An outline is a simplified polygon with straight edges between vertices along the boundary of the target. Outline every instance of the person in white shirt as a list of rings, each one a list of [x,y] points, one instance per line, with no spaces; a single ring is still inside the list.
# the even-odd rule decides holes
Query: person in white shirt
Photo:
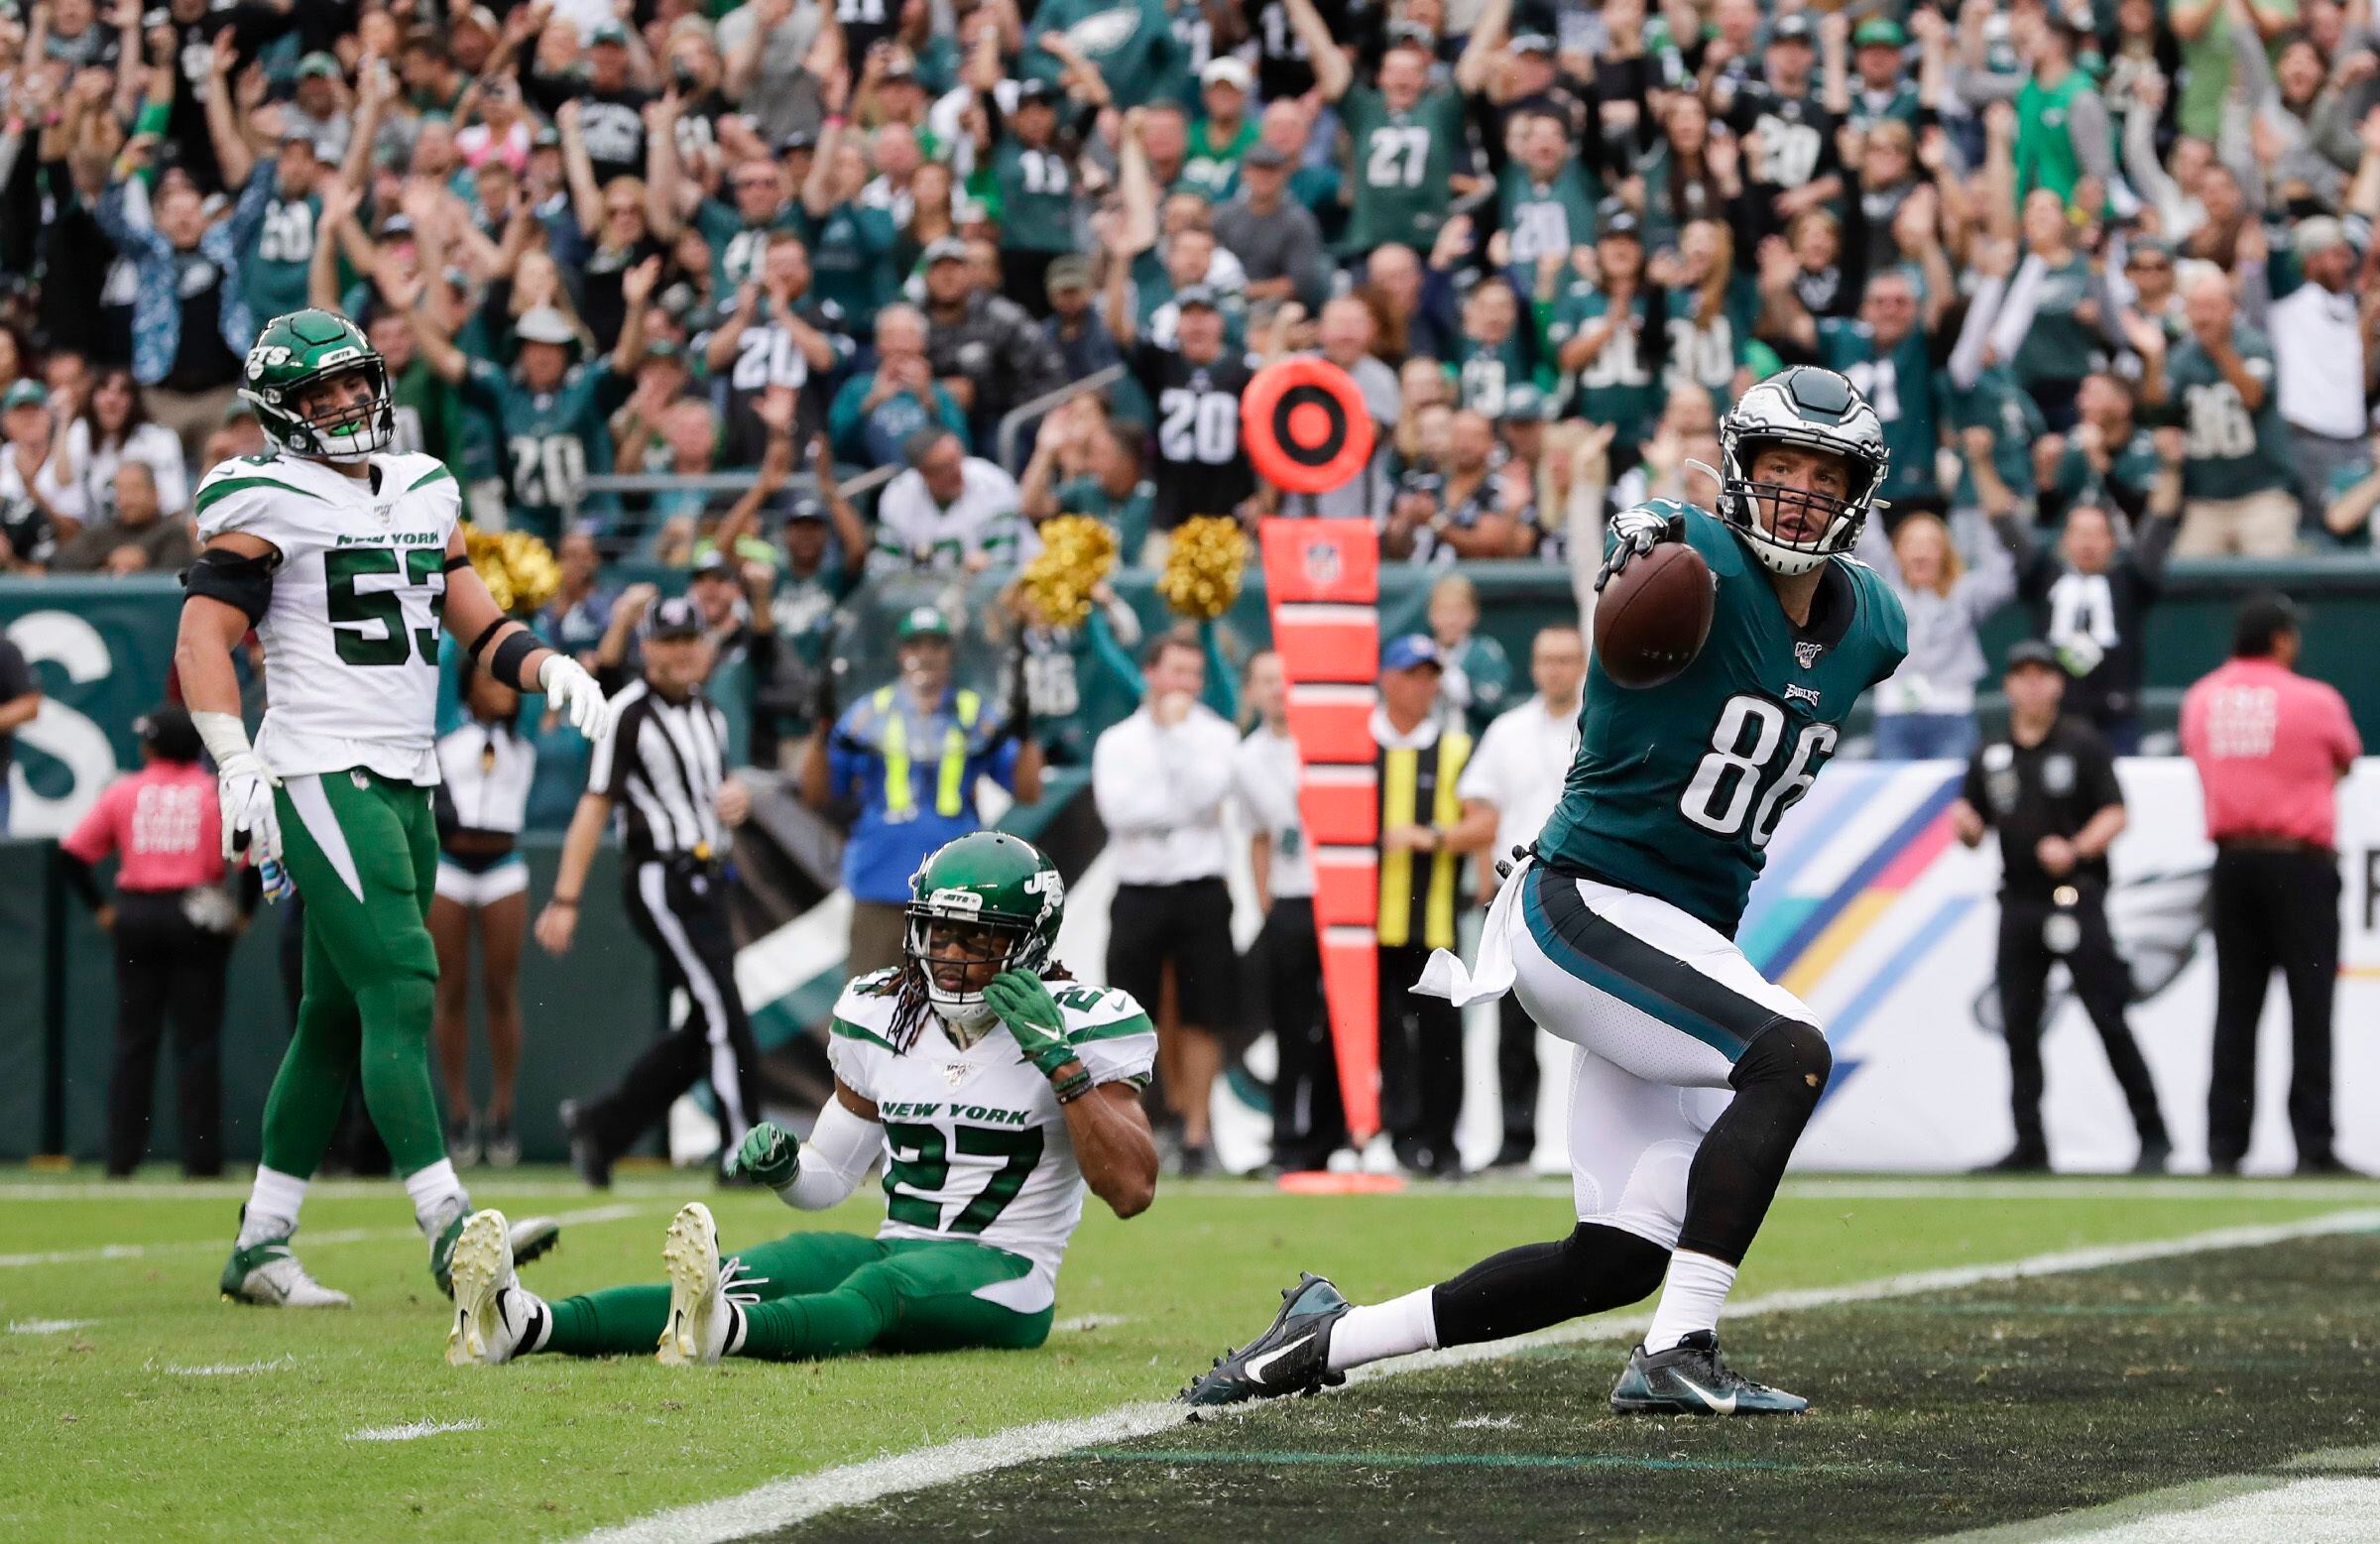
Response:
[[[2282,298],[2271,302],[2262,326],[2271,340],[2275,355],[2279,412],[2286,425],[2305,531],[2318,530],[2340,469],[2365,464],[2368,452],[2364,407],[2380,355],[2368,347],[2355,284],[2360,260],[2341,222],[2326,215],[2300,221],[2291,238],[2306,281]],[[2251,322],[2265,283],[2251,275],[2245,285]]]
[[[1172,966],[1180,1026],[1161,1037],[1157,1065],[1167,1104],[1179,1121],[1183,1174],[1199,1174],[1209,1167],[1208,1100],[1223,1061],[1217,1031],[1233,1020],[1237,962],[1232,933],[1222,807],[1231,793],[1239,737],[1231,724],[1199,701],[1205,686],[1205,654],[1193,637],[1175,632],[1156,640],[1146,656],[1143,706],[1100,735],[1093,753],[1093,791],[1117,873],[1106,967],[1108,983],[1144,1003],[1160,1003],[1165,967]]]
[[[957,434],[939,427],[918,430],[905,445],[910,467],[888,483],[879,499],[876,540],[867,564],[870,574],[913,570],[978,572],[988,567],[1007,567],[1027,561],[1039,551],[1039,542],[1021,517],[1021,495],[1013,479],[994,462],[967,455]]]
[[[1278,1060],[1272,1087],[1273,1133],[1271,1167],[1282,1172],[1321,1169],[1347,1139],[1335,1052],[1323,1007],[1321,962],[1313,906],[1315,878],[1298,799],[1302,761],[1287,726],[1284,678],[1278,654],[1263,651],[1248,661],[1244,699],[1259,720],[1236,751],[1234,778],[1237,795],[1251,824],[1250,856],[1263,928],[1255,944]]]
[[[1494,862],[1533,842],[1558,802],[1575,750],[1587,662],[1586,641],[1578,627],[1559,625],[1543,628],[1533,640],[1530,668],[1537,695],[1493,719],[1485,732],[1457,783],[1463,806],[1462,836],[1469,842],[1488,844],[1481,867],[1481,904],[1490,904],[1498,884]],[[1558,1050],[1561,1044],[1538,1028],[1512,994],[1499,1003],[1498,1076],[1504,1133],[1494,1166],[1527,1165],[1533,1152],[1541,1051]]]

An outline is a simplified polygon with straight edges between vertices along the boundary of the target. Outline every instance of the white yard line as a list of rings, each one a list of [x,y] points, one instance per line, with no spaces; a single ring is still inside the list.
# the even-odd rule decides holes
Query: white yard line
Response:
[[[34,1335],[46,1335],[61,1333],[87,1326],[97,1321],[86,1319],[34,1319],[22,1321],[10,1321],[7,1325],[8,1332],[13,1334]]]
[[[246,1201],[251,1190],[248,1181],[106,1182],[31,1181],[0,1184],[0,1202],[61,1202],[87,1205],[114,1202],[197,1202]],[[609,1191],[596,1191],[578,1180],[546,1179],[514,1182],[471,1175],[490,1199],[635,1199],[681,1198],[690,1184],[708,1184],[701,1171],[665,1172],[656,1168],[650,1176],[619,1179]],[[306,1192],[311,1200],[384,1199],[401,1189],[394,1180],[343,1180],[315,1181]]]
[[[1111,1444],[1167,1430],[1187,1418],[1186,1407],[1167,1401],[1129,1404],[1092,1416],[1034,1424],[781,1480],[736,1496],[678,1507],[585,1536],[584,1544],[716,1544],[802,1521],[831,1510],[1062,1454],[1093,1443]],[[2064,1273],[2320,1236],[2380,1230],[2380,1210],[2353,1210],[2278,1225],[2219,1229],[2169,1239],[2051,1252],[2012,1260],[1908,1273],[1841,1286],[1772,1293],[1730,1306],[1729,1319],[1960,1289],[1981,1283]],[[1355,1370],[1351,1382],[1498,1359],[1517,1351],[1550,1345],[1634,1339],[1650,1316],[1605,1316],[1511,1340],[1433,1352]]]
[[[281,1357],[241,1364],[217,1364],[198,1366],[171,1365],[159,1369],[172,1374],[185,1376],[222,1376],[243,1375],[273,1370],[298,1365],[295,1355],[286,1354]]]
[[[1053,1322],[1051,1329],[1056,1332],[1067,1333],[1082,1333],[1118,1327],[1133,1322],[1130,1316],[1091,1313]]]
[[[218,1239],[140,1245],[116,1244],[75,1250],[0,1254],[0,1268],[132,1260],[172,1254],[221,1252],[228,1248],[228,1241]],[[300,1248],[422,1237],[417,1228],[381,1228],[299,1232],[295,1244]],[[635,1203],[621,1203],[556,1214],[554,1220],[564,1228],[618,1221],[658,1209]]]
[[[453,1421],[422,1420],[400,1425],[367,1429],[349,1434],[347,1441],[393,1442],[408,1441],[440,1434],[483,1430],[483,1423],[476,1418]]]
[[[2325,1544],[2329,1540],[2366,1542],[2375,1535],[2371,1520],[2380,1510],[2380,1447],[2320,1450],[2292,1458],[2266,1472],[2223,1475],[2142,1492],[2088,1508],[1950,1535],[1935,1544],[2238,1544],[2244,1540],[2288,1538],[2294,1544]],[[2296,1475],[2336,1477],[2299,1480]]]

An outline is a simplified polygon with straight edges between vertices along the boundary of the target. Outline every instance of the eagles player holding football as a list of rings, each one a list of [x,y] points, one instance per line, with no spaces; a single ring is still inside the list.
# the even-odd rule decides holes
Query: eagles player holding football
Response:
[[[444,1148],[426,1055],[437,964],[425,922],[438,855],[430,792],[438,777],[433,739],[441,627],[452,627],[484,669],[521,691],[538,691],[588,739],[601,730],[607,703],[590,674],[502,614],[466,560],[455,478],[434,457],[389,451],[397,423],[385,363],[353,322],[313,308],[273,319],[246,358],[241,388],[275,451],[221,463],[200,484],[194,501],[202,549],[187,574],[176,655],[185,703],[218,768],[225,854],[283,866],[306,900],[303,989],[297,1029],[265,1106],[262,1160],[220,1287],[228,1297],[276,1307],[343,1307],[350,1299],[317,1283],[290,1251],[302,1200],[355,1078],[428,1238],[433,1280],[447,1290],[449,1253],[471,1208]],[[232,654],[252,627],[262,639],[269,705],[253,747],[243,726]],[[552,1226],[525,1224],[524,1252],[551,1244]]]
[[[1716,584],[1714,623],[1700,655],[1671,681],[1638,691],[1619,687],[1596,659],[1582,709],[1579,746],[1559,806],[1497,893],[1473,971],[1442,952],[1432,958],[1420,988],[1466,1005],[1516,988],[1531,1017],[1575,1046],[1570,1137],[1578,1226],[1565,1240],[1504,1250],[1452,1279],[1382,1304],[1352,1308],[1325,1277],[1304,1275],[1262,1336],[1223,1358],[1184,1394],[1195,1405],[1313,1391],[1362,1364],[1431,1348],[1495,1340],[1635,1302],[1662,1288],[1653,1323],[1610,1395],[1615,1412],[1671,1415],[1798,1413],[1806,1400],[1743,1378],[1719,1359],[1718,1315],[1831,1072],[1831,1053],[1813,1012],[1753,968],[1731,939],[1777,821],[1813,784],[1858,695],[1893,671],[1907,651],[1903,609],[1879,577],[1849,557],[1888,465],[1877,415],[1841,374],[1797,366],[1752,387],[1723,421],[1719,513],[1663,500],[1616,517],[1598,588],[1662,542],[1686,541],[1705,559]]]
[[[874,1348],[895,1352],[1038,1348],[1051,1328],[1057,1270],[1089,1188],[1125,1219],[1143,1211],[1154,1197],[1158,1155],[1138,1097],[1154,1063],[1157,1036],[1141,1008],[1123,991],[1074,984],[1049,958],[1063,912],[1063,885],[1053,864],[1029,844],[1004,833],[972,832],[937,849],[912,879],[903,964],[851,981],[835,1008],[829,1050],[837,1085],[806,1143],[770,1122],[754,1127],[728,1164],[803,1211],[833,1207],[851,1195],[880,1156],[885,1163],[886,1219],[875,1237],[803,1231],[721,1259],[710,1210],[692,1202],[670,1224],[662,1252],[669,1284],[618,1287],[547,1303],[518,1285],[506,1219],[491,1210],[472,1217],[454,1252],[455,1315],[446,1346],[450,1364],[500,1364],[534,1351],[599,1357],[657,1348],[662,1364],[714,1363],[724,1356],[806,1361]]]

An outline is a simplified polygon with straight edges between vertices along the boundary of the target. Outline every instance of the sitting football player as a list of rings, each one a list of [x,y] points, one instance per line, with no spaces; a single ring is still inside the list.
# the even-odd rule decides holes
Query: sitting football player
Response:
[[[728,1165],[804,1211],[831,1208],[851,1195],[880,1155],[886,1163],[887,1218],[875,1237],[806,1231],[721,1258],[709,1208],[688,1203],[670,1224],[662,1253],[669,1283],[611,1288],[548,1303],[518,1285],[505,1218],[490,1210],[471,1217],[454,1251],[455,1315],[446,1348],[450,1364],[500,1364],[532,1351],[601,1357],[657,1347],[662,1364],[713,1363],[726,1356],[804,1361],[875,1349],[906,1352],[1038,1348],[1051,1329],[1058,1265],[1080,1217],[1086,1184],[1122,1218],[1141,1213],[1152,1201],[1159,1160],[1138,1097],[1155,1061],[1157,1035],[1141,1008],[1126,993],[1076,984],[1048,958],[1063,915],[1063,883],[1051,862],[1029,844],[1004,833],[976,832],[940,847],[913,877],[903,965],[851,981],[836,1007],[829,1051],[837,1086],[806,1143],[767,1121],[751,1129]]]

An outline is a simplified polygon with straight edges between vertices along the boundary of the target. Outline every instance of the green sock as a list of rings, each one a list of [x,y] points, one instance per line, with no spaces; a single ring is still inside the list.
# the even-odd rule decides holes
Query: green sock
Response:
[[[606,1289],[547,1303],[553,1326],[542,1351],[549,1353],[590,1357],[652,1353],[667,1326],[670,1289],[662,1285],[640,1285]]]
[[[745,1339],[737,1354],[744,1357],[779,1361],[814,1360],[853,1353],[871,1347],[892,1322],[892,1304],[883,1302],[865,1287],[847,1284],[832,1291],[785,1298],[745,1307]]]

